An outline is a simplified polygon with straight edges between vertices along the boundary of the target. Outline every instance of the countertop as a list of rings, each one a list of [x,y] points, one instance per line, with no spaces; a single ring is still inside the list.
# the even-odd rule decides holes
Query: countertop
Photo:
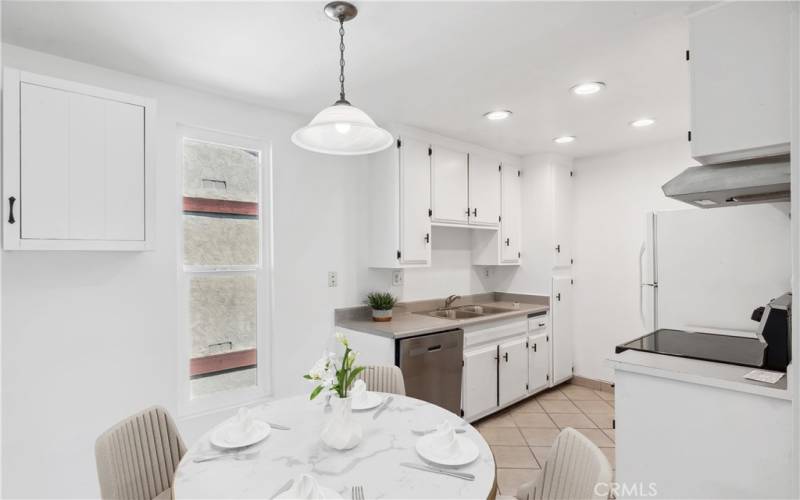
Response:
[[[791,395],[787,389],[787,376],[782,377],[776,384],[772,384],[744,379],[743,376],[755,368],[727,364],[631,350],[627,350],[608,359],[615,369],[709,386],[791,401]]]
[[[483,323],[518,318],[524,318],[531,314],[543,313],[549,311],[549,298],[545,296],[501,293],[503,292],[491,293],[466,296],[456,302],[453,306],[474,305],[490,306],[507,309],[507,312],[492,314],[480,317],[454,320],[440,318],[418,313],[424,311],[430,311],[442,306],[443,299],[400,303],[395,308],[392,321],[387,322],[372,322],[370,308],[364,307],[341,309],[336,311],[335,326],[396,339],[455,328],[462,328]]]

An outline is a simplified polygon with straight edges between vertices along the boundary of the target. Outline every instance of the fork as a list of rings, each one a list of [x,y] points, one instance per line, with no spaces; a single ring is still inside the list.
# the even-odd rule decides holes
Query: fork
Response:
[[[351,494],[352,500],[365,500],[363,486],[353,486],[352,488],[352,492]]]

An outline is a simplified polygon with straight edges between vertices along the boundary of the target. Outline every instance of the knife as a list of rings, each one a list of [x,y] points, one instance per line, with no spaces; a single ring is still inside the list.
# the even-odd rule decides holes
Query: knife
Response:
[[[289,479],[286,483],[277,490],[270,498],[270,500],[274,500],[275,498],[289,489],[292,485],[294,481],[294,479]]]
[[[405,462],[399,465],[420,470],[447,475],[471,481],[475,480],[475,476],[471,473],[451,471],[449,470],[436,468],[421,464]]]
[[[377,419],[377,418],[386,408],[393,398],[394,397],[390,395],[385,399],[381,405],[373,415],[373,419]]]

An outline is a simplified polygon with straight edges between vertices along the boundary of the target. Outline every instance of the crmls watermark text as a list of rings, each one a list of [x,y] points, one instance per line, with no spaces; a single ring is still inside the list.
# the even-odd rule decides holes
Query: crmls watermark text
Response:
[[[631,497],[641,498],[644,497],[655,497],[658,493],[656,483],[646,483],[640,482],[628,484],[629,483],[619,483],[614,482],[610,483],[595,483],[594,490],[595,495],[602,497],[607,497],[612,494],[614,498]]]

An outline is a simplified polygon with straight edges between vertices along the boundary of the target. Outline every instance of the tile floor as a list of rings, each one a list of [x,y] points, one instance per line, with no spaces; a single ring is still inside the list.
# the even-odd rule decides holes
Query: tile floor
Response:
[[[521,484],[535,479],[554,440],[561,428],[572,427],[586,435],[605,453],[613,467],[615,463],[615,448],[613,424],[614,414],[614,396],[612,392],[598,391],[571,384],[562,384],[479,421],[474,424],[492,448],[497,465],[497,480],[501,495],[514,495]]]

